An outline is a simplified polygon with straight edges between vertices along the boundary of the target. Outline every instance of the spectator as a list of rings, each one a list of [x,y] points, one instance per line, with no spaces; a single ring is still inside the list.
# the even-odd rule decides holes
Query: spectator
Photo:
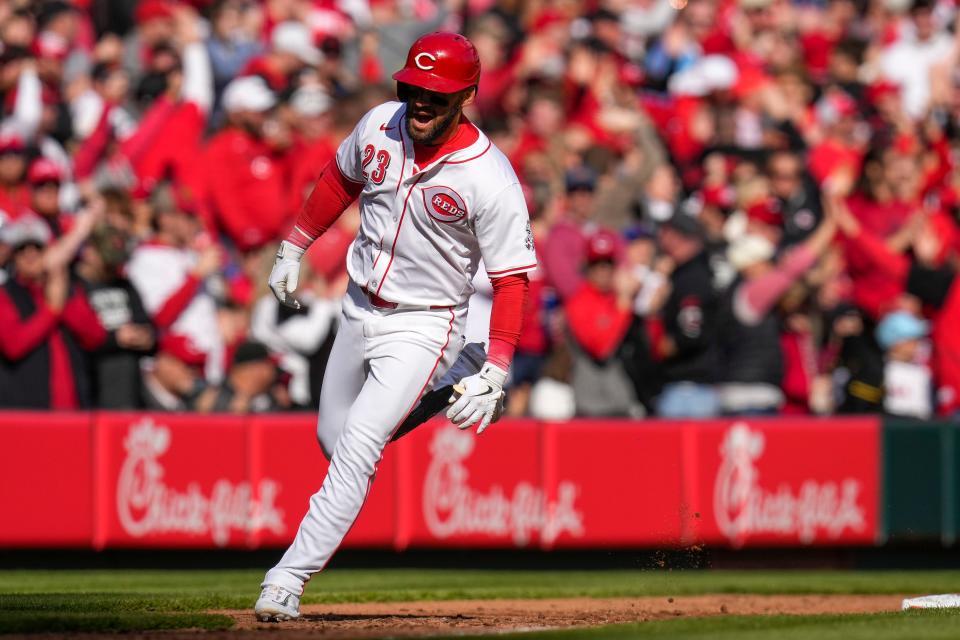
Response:
[[[619,349],[620,356],[627,374],[632,382],[636,397],[648,413],[653,414],[655,410],[655,398],[661,393],[662,377],[658,362],[654,359],[648,322],[659,314],[669,293],[669,275],[673,268],[672,260],[665,256],[657,256],[656,237],[643,226],[628,231],[627,236],[629,243],[626,251],[625,272],[622,277],[628,282],[632,279],[636,292],[632,303],[633,321]]]
[[[201,40],[201,30],[195,12],[182,5],[174,12],[174,40],[156,46],[149,62],[149,72],[141,81],[138,90],[143,115],[135,130],[121,141],[118,161],[129,167],[141,189],[150,192],[162,181],[168,180],[184,194],[200,189],[198,182],[202,167],[197,164],[207,118],[213,105],[212,73],[207,52]]]
[[[566,204],[563,219],[553,226],[547,238],[543,259],[548,282],[552,285],[561,300],[567,300],[578,291],[584,278],[582,270],[585,261],[588,238],[597,230],[597,226],[592,220],[594,213],[594,193],[596,185],[596,173],[586,166],[580,166],[567,172],[565,180],[566,192]],[[615,249],[619,255],[620,244],[617,240]]]
[[[294,310],[281,305],[271,293],[266,294],[258,300],[253,310],[251,326],[251,337],[267,346],[278,358],[280,368],[291,376],[289,389],[292,401],[302,407],[315,407],[319,402],[319,394],[327,359],[336,331],[336,322],[339,311],[339,289],[331,287],[322,277],[312,276],[305,268],[301,275],[298,298],[302,308]]]
[[[172,41],[174,36],[176,27],[174,18],[176,6],[173,0],[142,0],[137,5],[133,15],[137,26],[127,34],[122,48],[123,54],[123,65],[131,77],[137,79],[142,75],[144,61],[149,61],[156,47]]]
[[[766,168],[772,195],[776,198],[783,221],[783,244],[790,245],[802,241],[817,228],[823,217],[822,208],[818,189],[813,180],[804,169],[801,157],[795,152],[782,150],[772,154],[767,163]]]
[[[549,311],[546,307],[547,290],[543,271],[540,267],[528,273],[528,292],[524,303],[520,338],[511,368],[507,398],[506,415],[513,416],[527,415],[530,393],[533,385],[540,377],[551,346],[548,325]]]
[[[550,358],[545,364],[542,375],[533,385],[530,392],[529,407],[529,416],[542,420],[562,421],[572,419],[576,414],[576,396],[573,388],[570,383],[572,365],[570,352],[565,341],[561,341],[551,354]]]
[[[177,411],[194,410],[197,399],[208,387],[204,371],[208,357],[195,346],[189,336],[172,334],[167,334],[159,340],[158,350],[155,358],[144,367],[142,395],[145,407],[150,410]]]
[[[910,23],[899,33],[899,39],[884,51],[880,63],[881,70],[886,77],[902,87],[902,97],[904,110],[911,118],[920,118],[925,115],[929,103],[931,91],[931,73],[934,66],[955,58],[953,39],[948,34],[938,30],[934,13],[934,2],[930,0],[914,0],[910,9]]]
[[[717,338],[720,348],[720,360],[723,364],[718,388],[721,410],[729,415],[776,414],[786,401],[781,388],[785,372],[781,341],[781,324],[775,308],[780,299],[792,284],[811,268],[832,240],[837,227],[832,218],[823,223],[805,242],[786,252],[774,263],[775,246],[770,240],[758,234],[747,233],[733,240],[728,249],[729,261],[740,273],[722,300]]]
[[[337,142],[330,136],[333,122],[330,111],[334,103],[325,90],[318,86],[307,86],[299,89],[292,96],[290,106],[294,116],[294,125],[296,140],[293,155],[297,160],[292,169],[290,194],[293,198],[288,208],[292,211],[299,211],[316,182],[322,169],[335,154]]]
[[[882,411],[883,393],[883,364],[882,353],[869,329],[872,325],[853,304],[842,304],[831,310],[826,316],[830,342],[829,349],[836,352],[836,362],[831,363],[833,383],[838,397],[834,411],[843,414],[878,413]]]
[[[96,407],[108,409],[133,409],[142,408],[140,358],[152,352],[155,346],[155,332],[137,290],[121,273],[128,258],[128,235],[111,227],[102,225],[95,229],[88,244],[83,248],[77,269],[77,273],[100,323],[108,333],[108,339],[92,357],[93,390]]]
[[[709,417],[719,414],[719,402],[714,385],[719,365],[719,352],[716,337],[718,301],[713,285],[713,278],[704,246],[702,227],[693,215],[680,209],[659,228],[658,241],[661,249],[674,263],[675,267],[670,275],[670,293],[659,316],[658,335],[652,341],[654,355],[661,360],[664,382],[663,390],[657,400],[657,413],[662,417]]]
[[[904,310],[886,315],[877,326],[876,339],[885,354],[883,382],[885,413],[896,416],[929,419],[933,412],[933,391],[931,371],[927,363],[928,349],[924,348],[923,339],[929,335],[929,324]]]
[[[31,207],[34,213],[38,214],[49,226],[53,237],[59,237],[63,231],[60,204],[60,190],[62,175],[60,168],[53,162],[44,158],[39,158],[32,163],[27,174],[27,181],[31,189]]]
[[[200,353],[206,368],[205,377],[214,383],[222,379],[224,351],[223,338],[218,328],[215,300],[208,290],[212,285],[211,278],[221,267],[223,260],[222,249],[201,234],[198,220],[180,207],[169,189],[159,189],[152,199],[155,233],[151,240],[140,245],[132,252],[127,272],[155,326],[162,336],[170,335],[182,338],[186,345],[184,349],[170,351],[175,354],[190,350]],[[191,356],[191,363],[196,364],[196,359]]]
[[[23,140],[16,134],[0,126],[0,209],[4,210],[12,219],[16,219],[29,210],[30,202],[30,192],[23,180],[27,169],[26,150]]]
[[[288,92],[293,85],[296,75],[306,67],[315,67],[322,61],[323,55],[313,42],[313,37],[306,25],[293,21],[287,21],[274,26],[271,35],[271,48],[262,55],[252,59],[238,75],[243,76],[259,75],[273,92],[282,94]]]
[[[87,374],[86,353],[100,347],[107,335],[89,304],[82,288],[71,282],[63,260],[45,259],[44,250],[51,242],[51,234],[45,222],[32,214],[26,214],[3,229],[4,241],[12,250],[10,277],[0,291],[0,369],[0,407],[66,410],[75,410],[92,406],[91,385]]]
[[[571,338],[572,372],[571,378],[578,416],[635,415],[638,405],[631,383],[617,354],[617,350],[624,338],[633,320],[633,298],[636,293],[636,282],[615,266],[618,238],[610,232],[597,231],[587,242],[585,276],[579,289],[564,305]]]
[[[291,222],[289,203],[286,149],[290,144],[289,131],[269,114],[276,104],[275,95],[259,77],[245,77],[233,81],[224,92],[223,105],[228,117],[228,126],[210,139],[203,153],[205,205],[210,209],[213,224],[241,251],[258,248],[277,238]]]
[[[931,362],[936,384],[937,414],[955,419],[960,418],[960,334],[955,330],[960,319],[960,287],[958,283],[956,261],[944,261],[947,238],[928,225],[914,238],[913,247],[914,260],[909,265],[906,275],[906,291],[924,305],[930,315],[930,327],[933,350]],[[904,263],[902,256],[897,267],[902,270]]]
[[[267,350],[263,345],[253,342],[247,342],[240,345],[236,351],[233,362],[225,382],[222,386],[208,388],[197,397],[195,408],[201,412],[226,412],[239,414],[274,411],[282,407],[271,394],[277,378],[277,369]]]
[[[219,97],[232,79],[237,76],[250,60],[262,52],[262,44],[257,40],[258,32],[253,30],[251,26],[258,27],[262,16],[258,15],[259,9],[254,5],[234,0],[218,0],[210,7],[210,33],[205,41],[212,68],[215,94]]]

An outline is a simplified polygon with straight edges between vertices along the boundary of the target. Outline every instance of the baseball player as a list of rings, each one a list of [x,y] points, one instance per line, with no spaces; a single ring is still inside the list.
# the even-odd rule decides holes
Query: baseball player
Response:
[[[431,33],[414,42],[403,68],[394,75],[399,100],[375,107],[364,116],[324,170],[299,216],[291,235],[282,243],[268,283],[281,302],[294,307],[300,260],[305,250],[359,196],[362,224],[346,258],[350,282],[343,303],[342,316],[321,393],[317,438],[331,465],[319,491],[311,497],[309,509],[291,546],[277,565],[266,574],[254,612],[260,621],[297,619],[303,586],[313,574],[323,569],[359,514],[385,447],[426,393],[452,365],[461,346],[472,277],[482,257],[493,288],[488,353],[478,372],[460,379],[446,416],[462,429],[477,425],[479,434],[498,417],[498,407],[519,334],[528,273],[536,267],[535,249],[521,186],[507,159],[462,112],[475,99],[480,72],[478,53],[468,39],[455,33]]]

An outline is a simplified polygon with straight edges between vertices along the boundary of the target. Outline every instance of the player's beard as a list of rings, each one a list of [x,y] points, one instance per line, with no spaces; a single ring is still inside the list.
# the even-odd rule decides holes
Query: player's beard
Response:
[[[405,127],[410,138],[415,142],[419,144],[430,145],[443,136],[455,122],[459,116],[464,98],[460,97],[456,101],[449,109],[447,113],[435,121],[430,128],[425,131],[416,131],[411,127],[411,117],[405,117]],[[414,107],[409,100],[407,106],[407,112],[410,113]]]

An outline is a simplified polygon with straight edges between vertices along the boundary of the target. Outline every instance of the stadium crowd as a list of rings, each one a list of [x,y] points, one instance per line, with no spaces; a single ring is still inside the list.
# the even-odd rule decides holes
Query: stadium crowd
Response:
[[[392,0],[0,0],[0,266],[0,407],[66,410],[91,407],[237,412],[314,408],[345,285],[344,257],[360,219],[355,206],[311,248],[299,293],[304,309],[281,308],[264,285],[277,246],[335,147],[367,109],[395,95],[391,78],[415,37],[439,29],[465,32],[479,49],[483,70],[472,118],[510,158],[525,189],[541,263],[532,283],[508,398],[508,414],[555,418],[582,416],[682,416],[878,412],[909,417],[960,416],[960,226],[960,180],[955,155],[960,139],[960,93],[956,89],[960,15],[952,0]],[[472,317],[481,326],[489,283],[481,272]]]

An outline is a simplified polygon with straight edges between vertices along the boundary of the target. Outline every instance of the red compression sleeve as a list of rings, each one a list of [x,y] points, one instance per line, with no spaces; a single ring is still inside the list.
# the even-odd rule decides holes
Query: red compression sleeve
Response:
[[[348,180],[341,172],[333,158],[324,168],[315,186],[300,212],[293,230],[288,237],[287,241],[301,248],[305,249],[329,228],[346,209],[359,196],[364,184]]]
[[[487,361],[505,370],[509,369],[520,335],[524,307],[529,286],[529,280],[525,273],[490,279],[493,287],[492,307],[489,332],[489,345]]]

